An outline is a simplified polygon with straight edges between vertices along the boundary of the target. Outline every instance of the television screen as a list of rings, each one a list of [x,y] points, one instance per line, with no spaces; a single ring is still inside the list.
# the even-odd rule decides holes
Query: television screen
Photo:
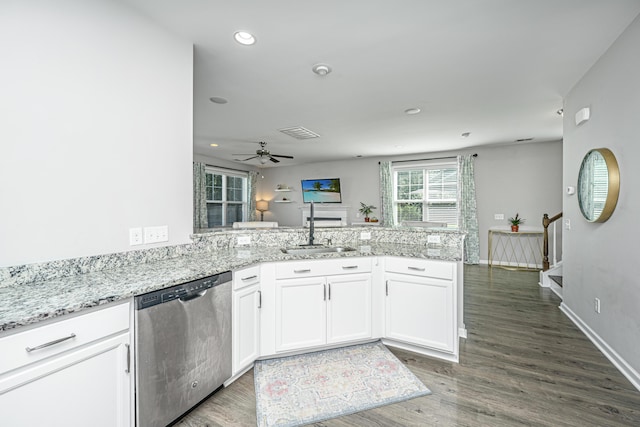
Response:
[[[303,202],[308,203],[312,201],[316,203],[341,203],[341,197],[340,178],[335,178],[333,179],[312,179],[302,180],[302,188]]]

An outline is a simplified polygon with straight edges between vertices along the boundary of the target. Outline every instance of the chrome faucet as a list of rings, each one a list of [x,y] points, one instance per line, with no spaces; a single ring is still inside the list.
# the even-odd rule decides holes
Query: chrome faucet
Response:
[[[314,243],[314,203],[312,200],[310,203],[309,228],[309,236],[308,245],[313,247]]]

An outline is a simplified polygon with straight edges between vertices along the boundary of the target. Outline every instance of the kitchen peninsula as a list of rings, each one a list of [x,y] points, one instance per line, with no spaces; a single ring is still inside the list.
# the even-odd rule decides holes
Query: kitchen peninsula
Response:
[[[234,361],[232,381],[252,366],[253,360],[379,339],[390,345],[457,362],[459,338],[466,335],[463,318],[462,233],[445,229],[375,228],[348,227],[316,229],[316,242],[355,249],[350,251],[316,254],[286,254],[281,249],[306,242],[307,230],[303,228],[213,230],[193,235],[193,244],[1,269],[0,274],[0,343],[14,347],[0,358],[0,407],[21,390],[23,384],[35,385],[43,379],[23,375],[58,359],[102,345],[104,349],[95,348],[96,354],[111,354],[111,359],[80,374],[85,376],[97,368],[119,375],[118,382],[104,389],[118,395],[117,425],[128,425],[133,390],[130,376],[135,328],[132,320],[132,300],[135,296],[227,271],[233,271],[234,325]],[[49,348],[23,355],[25,347],[48,341],[39,335],[31,340],[20,339],[78,319],[97,331],[83,338],[81,329],[63,333],[64,341]],[[239,340],[256,344],[239,350]],[[300,313],[314,313],[318,315],[299,318]],[[47,340],[61,339],[56,334]]]

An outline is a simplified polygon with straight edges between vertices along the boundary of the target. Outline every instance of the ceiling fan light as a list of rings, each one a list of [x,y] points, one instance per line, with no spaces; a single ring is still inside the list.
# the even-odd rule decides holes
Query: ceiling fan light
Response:
[[[259,159],[260,163],[262,164],[266,164],[267,160],[265,157],[261,156]]]

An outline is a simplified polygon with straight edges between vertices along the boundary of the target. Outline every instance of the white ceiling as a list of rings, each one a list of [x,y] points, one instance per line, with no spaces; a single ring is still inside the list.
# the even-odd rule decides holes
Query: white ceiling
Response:
[[[122,0],[195,45],[194,130],[194,152],[231,161],[234,153],[254,153],[260,141],[266,141],[272,153],[294,155],[295,160],[282,160],[279,166],[349,158],[435,152],[489,144],[508,144],[522,138],[533,138],[533,142],[562,139],[562,120],[556,113],[568,92],[640,12],[640,0],[270,0]],[[277,130],[298,125],[322,135],[317,139],[297,140]],[[258,38],[253,47],[238,45],[232,38],[236,30],[250,31]],[[310,71],[315,63],[328,63],[334,71],[323,78]],[[221,106],[208,100],[214,96],[226,98],[229,102]],[[406,115],[403,110],[416,107],[422,110],[418,115]],[[468,138],[460,137],[463,132],[471,132]]]

